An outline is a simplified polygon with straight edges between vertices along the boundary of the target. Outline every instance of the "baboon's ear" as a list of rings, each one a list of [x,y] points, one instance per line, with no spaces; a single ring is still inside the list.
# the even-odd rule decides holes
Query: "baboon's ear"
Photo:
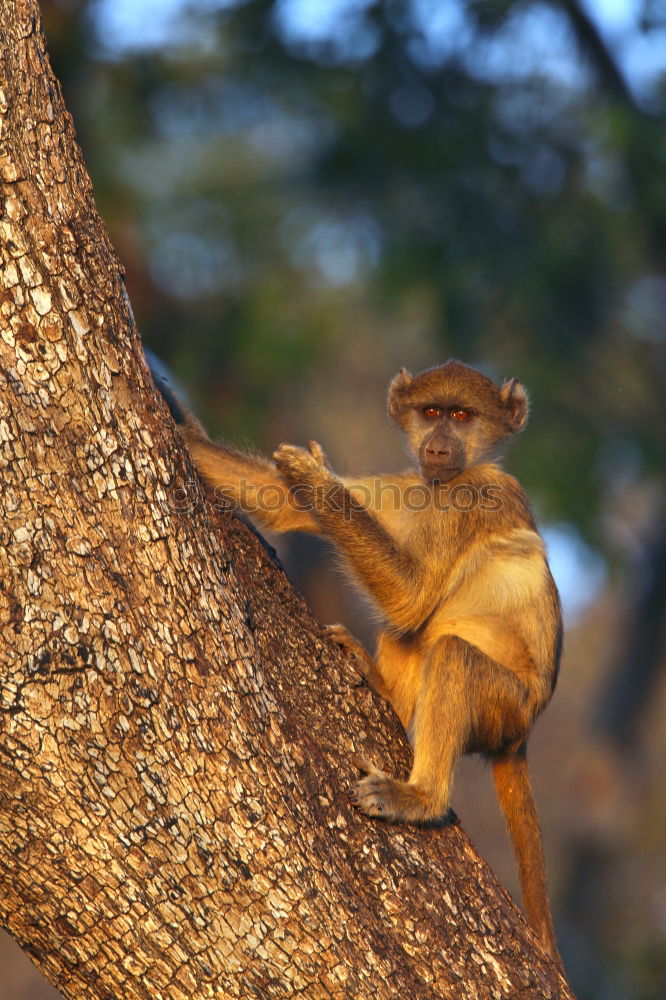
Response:
[[[405,395],[413,381],[413,377],[403,366],[393,378],[389,386],[387,403],[389,416],[393,419],[397,420],[403,408]]]
[[[500,390],[500,397],[505,410],[507,423],[512,433],[522,431],[526,425],[528,414],[528,397],[524,386],[516,379],[511,379],[504,382]]]

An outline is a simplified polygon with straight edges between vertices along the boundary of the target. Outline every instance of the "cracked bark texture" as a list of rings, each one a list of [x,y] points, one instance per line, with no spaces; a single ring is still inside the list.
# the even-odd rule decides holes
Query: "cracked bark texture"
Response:
[[[119,265],[93,203],[91,186],[45,52],[36,2],[0,0],[2,63],[0,69],[0,468],[0,919],[65,998],[180,1000],[187,998],[434,998],[572,997],[512,903],[458,826],[423,831],[381,825],[353,811],[347,793],[359,752],[404,774],[409,764],[404,738],[390,710],[355,678],[258,539],[230,514],[218,514],[195,481],[186,454],[145,368]]]

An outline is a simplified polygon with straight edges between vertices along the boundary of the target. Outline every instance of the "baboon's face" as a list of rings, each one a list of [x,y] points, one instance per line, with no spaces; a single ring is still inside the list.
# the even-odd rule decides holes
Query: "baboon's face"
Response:
[[[406,435],[409,448],[419,464],[422,475],[429,482],[447,482],[469,467],[496,459],[511,435],[524,427],[527,419],[527,399],[523,387],[515,380],[508,381],[500,390],[488,377],[460,362],[450,361],[413,377],[403,369],[394,379],[390,387],[388,403],[389,413]]]

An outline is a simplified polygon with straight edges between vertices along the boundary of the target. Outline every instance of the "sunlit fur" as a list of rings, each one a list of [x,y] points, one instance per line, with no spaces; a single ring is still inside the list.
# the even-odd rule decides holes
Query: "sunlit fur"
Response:
[[[462,752],[480,752],[492,761],[498,795],[516,851],[526,914],[545,948],[559,962],[548,901],[539,825],[527,772],[525,744],[534,721],[550,699],[556,680],[561,640],[560,602],[526,495],[518,482],[496,463],[508,439],[526,426],[528,397],[520,383],[511,379],[499,389],[489,378],[459,362],[452,361],[413,377],[403,369],[390,384],[388,413],[404,433],[419,467],[402,474],[341,479],[329,468],[318,444],[306,449],[282,444],[271,461],[210,442],[194,418],[183,413],[183,431],[201,476],[267,528],[278,531],[300,530],[324,535],[337,545],[353,578],[374,601],[383,620],[374,659],[341,625],[329,626],[330,638],[345,647],[367,679],[393,704],[412,743],[415,758],[408,782],[398,782],[370,764],[354,791],[354,800],[365,813],[392,821],[431,822],[441,820],[447,812],[455,762]],[[284,502],[265,510],[257,506],[260,491],[273,488]],[[469,510],[446,502],[458,487],[476,499]],[[422,410],[430,405],[442,409],[441,420],[426,419]],[[454,407],[470,411],[470,420],[458,421],[449,415]],[[481,503],[490,486],[494,503]]]

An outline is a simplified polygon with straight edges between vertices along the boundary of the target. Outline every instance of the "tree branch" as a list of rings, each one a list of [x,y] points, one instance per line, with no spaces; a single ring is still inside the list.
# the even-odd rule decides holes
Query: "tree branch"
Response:
[[[560,5],[569,18],[583,52],[587,54],[599,78],[611,97],[624,104],[637,114],[643,114],[629,86],[610,49],[595,22],[579,0],[559,0]]]

